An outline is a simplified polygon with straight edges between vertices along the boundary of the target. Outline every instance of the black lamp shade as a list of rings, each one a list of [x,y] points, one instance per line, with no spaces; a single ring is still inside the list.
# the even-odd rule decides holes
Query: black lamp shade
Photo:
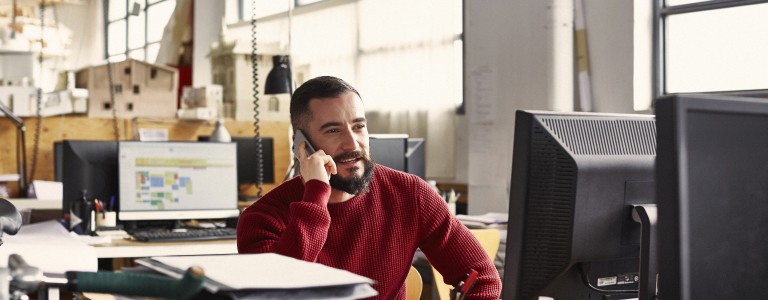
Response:
[[[289,57],[277,55],[273,57],[273,68],[268,74],[265,85],[265,94],[283,94],[292,92],[292,85],[291,72],[289,66]]]

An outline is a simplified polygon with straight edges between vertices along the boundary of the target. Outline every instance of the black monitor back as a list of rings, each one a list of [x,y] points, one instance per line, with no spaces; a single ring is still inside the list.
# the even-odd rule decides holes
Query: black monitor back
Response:
[[[404,134],[371,134],[369,140],[370,153],[372,158],[376,163],[404,172],[408,172],[406,157],[408,146],[408,136]]]
[[[652,116],[577,113],[529,112],[517,111],[516,118],[505,266],[502,299],[536,299],[540,296],[548,296],[557,299],[602,299],[606,295],[637,298],[639,273],[640,226],[631,219],[632,205],[654,203],[653,191],[656,126]],[[587,281],[596,289],[589,288]]]
[[[426,144],[424,138],[408,138],[407,143],[406,161],[407,167],[407,172],[418,176],[421,178],[426,180]]]
[[[83,198],[83,190],[87,191],[89,201],[95,198],[105,201],[118,196],[118,166],[117,162],[118,148],[118,141],[98,141],[64,140],[61,145],[62,150],[62,177],[63,193],[62,214],[69,214],[70,205],[74,200]]]
[[[63,141],[55,141],[54,144],[54,180],[62,183],[63,177]]]
[[[765,283],[768,276],[768,102],[763,99],[740,98],[714,95],[686,95],[659,99],[655,104],[658,126],[658,179],[659,273],[659,299],[768,299],[768,290]]]

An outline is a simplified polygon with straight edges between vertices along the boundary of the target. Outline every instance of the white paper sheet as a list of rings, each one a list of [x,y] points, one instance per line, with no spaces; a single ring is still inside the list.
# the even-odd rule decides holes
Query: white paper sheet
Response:
[[[332,268],[321,264],[308,262],[271,253],[260,254],[213,255],[197,256],[154,257],[150,260],[136,261],[143,265],[148,262],[159,263],[175,269],[180,272],[194,265],[202,267],[207,278],[218,283],[223,287],[236,290],[257,289],[296,289],[316,287],[325,287],[366,283],[371,285],[373,280],[344,270]]]
[[[53,273],[63,273],[67,271],[97,271],[98,263],[95,249],[79,241],[74,237],[60,224],[54,220],[39,223],[23,225],[17,234],[12,236],[4,234],[2,238],[3,243],[0,247],[0,267],[7,267],[9,256],[14,253],[19,254],[31,266],[39,268],[44,272]]]

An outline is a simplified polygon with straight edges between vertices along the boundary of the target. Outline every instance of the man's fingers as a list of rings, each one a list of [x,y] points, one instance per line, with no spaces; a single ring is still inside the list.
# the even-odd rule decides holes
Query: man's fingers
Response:
[[[299,149],[298,154],[300,160],[304,160],[307,157],[306,152],[306,145],[307,141],[303,141],[298,145]]]
[[[337,174],[337,167],[335,163],[335,162],[330,155],[325,155],[324,158],[324,164],[329,175],[332,174]]]

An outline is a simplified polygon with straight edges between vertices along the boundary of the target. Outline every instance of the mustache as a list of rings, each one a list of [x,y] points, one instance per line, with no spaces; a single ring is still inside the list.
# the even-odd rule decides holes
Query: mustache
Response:
[[[341,153],[333,157],[334,162],[335,161],[339,161],[356,158],[361,157],[367,160],[368,158],[365,153],[366,152],[360,151],[349,151],[351,152],[347,152]]]

